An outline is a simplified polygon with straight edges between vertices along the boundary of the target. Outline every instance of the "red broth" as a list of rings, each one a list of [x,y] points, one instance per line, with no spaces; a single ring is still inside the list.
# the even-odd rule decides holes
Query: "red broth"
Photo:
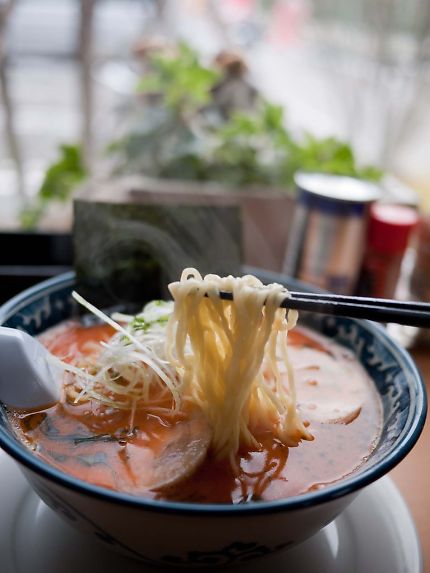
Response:
[[[144,473],[154,454],[169,438],[169,434],[180,420],[173,417],[168,419],[137,411],[130,430],[130,412],[111,408],[92,401],[75,404],[64,402],[37,412],[11,412],[11,419],[20,438],[41,458],[49,464],[77,478],[105,488],[148,497],[183,501],[241,503],[253,500],[271,500],[297,495],[320,488],[337,481],[358,469],[370,455],[379,438],[382,419],[381,403],[372,382],[351,352],[327,339],[305,329],[297,328],[289,334],[290,360],[294,366],[299,408],[302,418],[308,422],[315,440],[302,442],[298,447],[287,448],[265,431],[258,436],[262,447],[258,449],[242,449],[239,453],[239,473],[235,475],[228,461],[217,461],[209,453],[200,468],[190,477],[175,487],[159,492],[146,490],[142,485]],[[108,326],[85,327],[70,321],[43,334],[42,340],[52,352],[64,359],[73,360],[76,355],[94,352],[91,343],[106,340],[113,334]]]

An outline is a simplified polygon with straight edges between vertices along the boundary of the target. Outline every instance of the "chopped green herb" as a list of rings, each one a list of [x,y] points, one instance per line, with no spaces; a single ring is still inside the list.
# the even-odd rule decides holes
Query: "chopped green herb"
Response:
[[[134,330],[140,330],[146,332],[152,327],[157,324],[162,326],[167,324],[168,320],[168,316],[163,316],[155,320],[151,321],[146,320],[141,316],[136,316],[131,323],[131,328]]]

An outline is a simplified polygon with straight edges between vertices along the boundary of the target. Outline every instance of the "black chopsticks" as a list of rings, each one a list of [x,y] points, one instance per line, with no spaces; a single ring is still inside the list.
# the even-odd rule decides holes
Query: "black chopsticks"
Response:
[[[366,319],[386,323],[390,322],[410,326],[430,328],[430,304],[421,302],[349,296],[321,293],[291,292],[281,303],[282,307],[325,314],[362,319]],[[226,300],[232,300],[233,296],[231,292],[220,292],[220,298]]]

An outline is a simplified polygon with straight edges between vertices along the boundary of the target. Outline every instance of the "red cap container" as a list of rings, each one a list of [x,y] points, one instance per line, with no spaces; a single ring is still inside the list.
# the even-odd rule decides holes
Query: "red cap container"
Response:
[[[371,206],[368,227],[368,246],[372,249],[389,254],[401,253],[406,249],[411,232],[418,223],[418,214],[414,209],[404,206],[391,204],[377,203]]]

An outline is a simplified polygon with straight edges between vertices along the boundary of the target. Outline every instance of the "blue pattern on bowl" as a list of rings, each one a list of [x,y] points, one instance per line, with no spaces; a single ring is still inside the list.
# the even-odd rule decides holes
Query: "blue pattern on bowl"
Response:
[[[42,282],[10,300],[0,308],[0,325],[27,331],[30,335],[36,335],[66,319],[75,315],[77,311],[77,306],[71,295],[72,289],[75,283],[75,274],[71,272],[52,279]]]
[[[160,560],[154,560],[140,552],[134,550],[102,529],[81,511],[78,511],[60,496],[42,485],[33,481],[33,488],[51,509],[59,513],[73,525],[78,525],[82,521],[95,537],[111,549],[115,549],[132,558],[136,558],[149,565],[157,565],[161,563],[172,566],[198,566],[229,565],[268,555],[275,552],[280,551],[291,545],[291,541],[271,547],[252,541],[236,541],[222,548],[210,551],[188,551],[181,555],[163,555]]]

